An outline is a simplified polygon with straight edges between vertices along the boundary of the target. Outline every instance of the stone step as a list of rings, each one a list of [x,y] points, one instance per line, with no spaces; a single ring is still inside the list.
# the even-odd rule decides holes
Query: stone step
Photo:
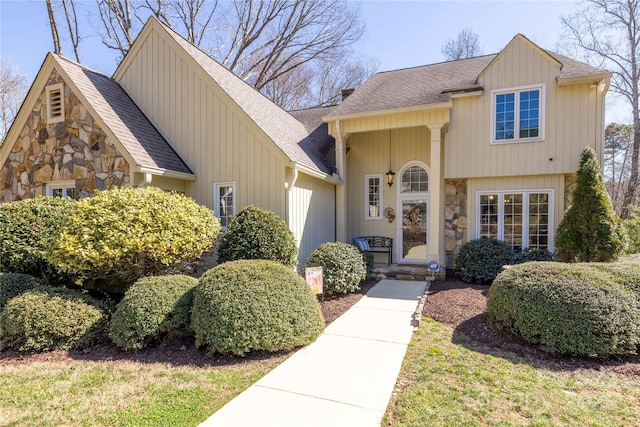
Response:
[[[432,280],[435,278],[433,273],[429,271],[426,266],[417,265],[378,265],[373,268],[372,272],[375,277],[379,279],[390,278],[394,278],[404,280]]]

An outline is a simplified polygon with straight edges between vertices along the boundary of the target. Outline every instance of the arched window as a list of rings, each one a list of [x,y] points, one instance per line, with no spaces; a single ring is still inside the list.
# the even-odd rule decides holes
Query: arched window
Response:
[[[412,165],[405,170],[402,175],[400,191],[403,193],[424,192],[428,192],[428,175],[426,170],[422,167],[418,165]]]

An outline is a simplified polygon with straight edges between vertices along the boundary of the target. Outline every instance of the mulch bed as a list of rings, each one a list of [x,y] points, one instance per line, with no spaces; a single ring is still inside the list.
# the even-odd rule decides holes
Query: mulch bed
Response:
[[[466,336],[476,342],[480,346],[472,346],[474,350],[490,353],[496,350],[513,353],[533,366],[556,370],[568,370],[589,369],[614,372],[626,375],[640,377],[640,355],[636,355],[604,361],[573,357],[554,357],[544,352],[539,348],[528,345],[514,337],[491,327],[488,323],[484,312],[486,308],[486,299],[489,287],[485,286],[465,283],[455,277],[450,277],[445,280],[434,281],[429,289],[422,315],[455,327],[454,341],[461,335]],[[460,340],[462,345],[466,340]]]
[[[11,351],[0,351],[0,364],[17,364],[39,362],[83,360],[88,361],[107,362],[120,360],[144,363],[166,363],[177,366],[217,367],[236,366],[247,363],[272,363],[274,358],[286,358],[291,352],[254,352],[244,357],[214,355],[214,357],[209,356],[204,349],[196,349],[193,337],[175,337],[162,343],[159,347],[149,348],[137,351],[124,351],[112,344],[98,345],[83,351],[54,351],[34,354]],[[321,299],[320,304],[327,326],[345,312],[358,301],[378,282],[373,278],[361,284],[361,289],[357,292],[341,296]]]

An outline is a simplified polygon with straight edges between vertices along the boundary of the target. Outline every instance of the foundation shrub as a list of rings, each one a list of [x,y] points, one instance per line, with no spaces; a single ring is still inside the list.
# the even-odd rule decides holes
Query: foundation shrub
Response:
[[[0,273],[0,311],[8,301],[24,292],[42,284],[41,280],[29,275],[20,273]]]
[[[316,339],[324,328],[324,321],[317,299],[305,281],[290,268],[274,261],[260,260],[239,260],[222,264],[202,274],[195,292],[191,322],[191,326],[196,338],[196,346],[207,346],[212,353],[230,353],[236,355],[243,355],[252,351],[275,351],[286,350],[308,344]]]
[[[229,221],[226,232],[223,236],[218,249],[218,259],[220,263],[244,259],[261,259],[275,261],[287,266],[295,267],[296,263],[297,248],[293,234],[283,219],[271,211],[253,206],[249,206],[242,209]]]
[[[553,253],[549,251],[544,249],[532,248],[527,248],[521,252],[515,253],[513,257],[512,264],[520,264],[525,262],[540,261],[553,261]]]
[[[325,294],[345,294],[357,291],[361,282],[366,279],[367,269],[363,256],[355,246],[341,242],[330,242],[320,245],[310,256],[305,267],[323,267],[323,282]]]
[[[38,352],[56,350],[85,349],[105,339],[111,306],[106,303],[97,300],[78,290],[46,286],[42,286],[24,292],[8,301],[0,313],[0,349],[11,349],[21,351],[33,351]]]
[[[183,267],[199,258],[214,247],[220,228],[219,221],[208,208],[199,205],[192,199],[153,187],[141,189],[135,188],[118,189],[100,192],[94,197],[80,200],[65,230],[61,233],[48,257],[49,261],[59,269],[73,275],[81,285],[119,292],[140,278]]]
[[[634,354],[640,341],[640,311],[638,300],[631,291],[612,280],[610,275],[588,264],[565,264],[546,262],[517,265],[501,273],[493,283],[489,291],[487,303],[487,317],[493,324],[520,337],[529,344],[538,345],[551,354],[560,355],[605,358],[609,356]]]
[[[76,201],[66,198],[41,197],[0,204],[0,271],[28,274],[40,278],[51,284],[58,284],[69,279],[50,264],[45,256],[51,244],[67,226],[71,215],[75,207]]]
[[[490,238],[483,238],[469,241],[462,246],[458,255],[456,262],[456,267],[462,274],[463,280],[466,282],[483,284],[492,282],[501,271],[503,266],[511,264],[514,256],[514,252],[510,245],[502,241]]]
[[[115,344],[126,350],[138,350],[159,342],[168,333],[189,327],[194,290],[199,280],[190,276],[178,275],[167,275],[142,278],[135,282],[127,291],[117,307],[112,317],[110,328],[110,337]]]

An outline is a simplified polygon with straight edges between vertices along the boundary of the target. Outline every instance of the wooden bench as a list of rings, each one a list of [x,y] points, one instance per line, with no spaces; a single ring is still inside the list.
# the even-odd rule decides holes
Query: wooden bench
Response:
[[[388,253],[388,265],[392,264],[393,243],[393,239],[388,237],[378,236],[362,236],[358,238],[354,238],[354,245],[360,249],[356,243],[356,239],[365,239],[369,246],[369,250],[365,250],[366,252],[375,253]]]

